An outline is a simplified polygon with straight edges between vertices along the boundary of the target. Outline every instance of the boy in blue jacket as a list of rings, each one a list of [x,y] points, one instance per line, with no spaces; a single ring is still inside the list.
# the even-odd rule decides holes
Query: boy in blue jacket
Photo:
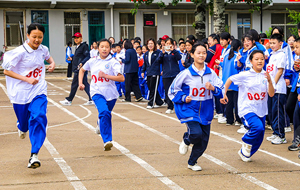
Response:
[[[179,147],[180,154],[186,154],[190,144],[194,144],[188,163],[188,168],[194,171],[199,171],[203,169],[197,164],[198,158],[203,154],[207,147],[210,131],[210,125],[213,118],[214,110],[213,96],[221,98],[223,97],[222,91],[223,87],[223,83],[213,70],[207,67],[205,63],[207,52],[206,46],[203,43],[194,45],[191,52],[195,62],[187,69],[181,72],[175,79],[171,85],[168,94],[170,98],[175,104],[175,111],[178,118],[181,122],[186,124],[188,130],[183,136],[183,140]]]

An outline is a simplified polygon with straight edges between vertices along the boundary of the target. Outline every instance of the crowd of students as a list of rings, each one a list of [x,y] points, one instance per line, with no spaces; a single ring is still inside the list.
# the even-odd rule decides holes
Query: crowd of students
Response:
[[[292,151],[300,150],[300,79],[299,75],[300,65],[300,38],[291,35],[284,41],[282,28],[274,27],[269,38],[253,29],[243,36],[241,41],[236,39],[227,32],[219,34],[212,34],[206,39],[198,40],[192,34],[177,41],[165,35],[157,40],[150,38],[143,46],[139,37],[124,40],[116,43],[114,38],[103,39],[98,42],[93,43],[90,53],[86,50],[88,46],[82,40],[82,36],[79,32],[73,36],[77,46],[74,56],[68,46],[66,60],[71,62],[74,75],[70,96],[60,103],[64,105],[70,105],[78,87],[86,92],[90,99],[85,105],[95,105],[98,111],[97,126],[98,132],[102,137],[105,151],[109,151],[113,147],[112,136],[111,112],[118,98],[125,102],[131,102],[133,92],[136,103],[148,100],[147,109],[151,109],[163,106],[167,106],[166,114],[171,114],[175,112],[180,122],[186,124],[188,130],[183,135],[183,139],[179,147],[180,154],[187,154],[190,143],[194,145],[188,162],[188,168],[195,171],[203,170],[196,162],[206,149],[209,140],[210,126],[213,118],[217,118],[219,123],[229,125],[240,125],[238,132],[244,134],[242,147],[238,152],[241,159],[246,162],[251,161],[251,157],[259,148],[263,140],[266,124],[270,125],[274,133],[267,140],[276,145],[288,143],[284,134],[291,130],[291,122],[294,127],[294,138],[292,144],[287,148]],[[29,25],[27,35],[28,40],[21,46],[5,54],[3,65],[9,97],[13,105],[18,121],[17,125],[20,138],[25,138],[28,129],[32,147],[28,168],[36,168],[41,165],[37,155],[45,139],[47,122],[46,112],[47,106],[47,86],[45,80],[45,69],[44,60],[50,63],[49,71],[54,71],[55,64],[46,47],[41,44],[45,30],[42,25],[34,23]],[[91,73],[92,79],[90,85],[87,81],[87,70]],[[297,27],[300,36],[300,22]]]

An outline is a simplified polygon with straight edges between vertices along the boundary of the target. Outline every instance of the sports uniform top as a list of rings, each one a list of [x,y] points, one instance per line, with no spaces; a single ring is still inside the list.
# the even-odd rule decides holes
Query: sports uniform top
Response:
[[[252,67],[250,70],[231,76],[230,79],[233,83],[239,87],[238,100],[238,113],[239,117],[243,118],[246,114],[250,113],[254,113],[258,116],[260,117],[264,117],[268,112],[267,102],[268,96],[268,82],[265,75],[265,71],[263,69],[260,73],[256,73]]]
[[[109,75],[116,76],[121,73],[121,66],[119,62],[117,61],[109,54],[107,58],[103,60],[98,56],[99,57],[89,59],[83,66],[83,69],[87,71],[91,71],[92,81],[91,79],[90,88],[90,93],[91,97],[95,95],[96,94],[100,94],[104,96],[107,101],[108,101],[119,98],[119,94],[116,87],[115,83],[116,82],[106,78],[102,78],[98,75],[100,71],[104,72],[104,73]]]
[[[285,54],[283,50],[281,49],[280,49],[275,52],[273,51],[272,50],[271,55],[269,61],[269,62],[267,65],[267,73],[268,71],[270,75],[274,82],[273,81],[274,90],[275,88],[275,93],[285,94],[287,93],[286,88],[286,83],[284,79],[285,70],[287,62]],[[276,85],[274,80],[279,68],[283,68],[283,72]]]
[[[10,51],[5,53],[3,62],[2,66],[5,70],[12,71],[23,76],[30,78],[34,78],[40,81],[37,84],[33,85],[21,80],[12,78],[13,77],[6,76],[6,84],[8,93],[11,103],[16,104],[25,104],[29,103],[38,95],[44,94],[47,95],[47,84],[45,80],[45,69],[44,60],[48,60],[50,57],[50,55],[47,47],[43,45],[39,45],[39,46],[35,51],[25,42],[24,44]]]
[[[174,80],[169,89],[168,93],[169,97],[174,103],[175,111],[177,116],[179,120],[183,123],[191,121],[196,121],[204,125],[210,124],[212,119],[213,119],[214,109],[213,95],[217,97],[222,98],[223,96],[222,92],[223,86],[222,80],[218,77],[214,71],[205,65],[203,70],[199,71],[194,64],[188,68],[182,71]],[[208,81],[215,87],[215,91],[206,90],[205,85]],[[193,100],[189,103],[185,103],[186,97],[191,96]]]
[[[98,56],[99,51],[97,49],[93,49],[91,50],[90,51],[90,58],[94,58]]]

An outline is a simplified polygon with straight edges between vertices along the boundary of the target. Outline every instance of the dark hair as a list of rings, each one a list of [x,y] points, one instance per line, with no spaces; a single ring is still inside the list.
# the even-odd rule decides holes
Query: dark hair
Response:
[[[252,61],[254,55],[258,53],[261,53],[264,57],[264,55],[263,51],[259,50],[253,50],[250,55],[249,58],[250,61]]]
[[[140,46],[140,42],[138,41],[134,41],[134,43],[138,43]]]
[[[287,42],[289,38],[292,37],[295,39],[296,39],[296,36],[292,34],[288,36],[286,40]]]
[[[117,44],[112,44],[112,48],[116,48]]]
[[[127,50],[128,49],[133,49],[133,46],[130,40],[126,40],[124,44],[124,48]]]
[[[223,32],[220,34],[220,38],[224,40],[228,40],[231,39],[231,35],[227,32]]]
[[[72,44],[72,42],[70,40],[67,44],[67,46],[73,45]]]
[[[249,33],[253,38],[254,41],[257,42],[259,41],[260,37],[258,33],[255,29],[251,29],[248,31],[248,35]]]
[[[220,43],[220,40],[218,35],[216,34],[212,34],[208,36],[214,39],[212,40],[217,40],[218,43]]]
[[[271,32],[271,36],[272,35],[274,30],[277,29],[279,31],[279,35],[280,33],[283,37],[284,36],[284,32],[282,28],[278,26],[277,26],[273,27],[273,28]]]
[[[195,51],[198,46],[200,46],[204,47],[207,52],[207,50],[206,45],[202,42],[198,43],[194,45],[193,46],[191,52],[193,55]]]
[[[208,44],[208,38],[204,38],[201,40],[204,44]]]
[[[243,39],[244,41],[247,37],[248,39],[248,40],[252,41],[256,41],[253,39],[253,36],[249,34],[246,34]],[[255,46],[255,43],[254,44]]]
[[[261,33],[260,34],[259,33],[260,39],[265,38],[267,38],[267,35],[265,33]]]
[[[299,31],[300,27],[300,21],[297,25],[297,28]]]
[[[114,47],[120,47],[121,49],[122,45],[118,43],[114,45],[116,46]]]
[[[156,51],[157,50],[157,46],[156,42],[153,38],[149,38],[147,41],[146,46],[146,48],[149,52],[148,45],[149,41],[152,41],[154,43],[154,47],[153,51]],[[159,44],[160,46],[162,45],[160,44]]]
[[[135,37],[134,40],[137,41],[141,41],[141,38],[139,37]]]
[[[231,38],[231,41],[235,39],[235,38],[232,34],[230,40]]]
[[[194,43],[194,42],[190,40],[188,40],[184,43],[188,43],[192,45],[193,47]]]
[[[188,35],[187,38],[188,40],[195,41],[196,39],[194,35]]]
[[[102,42],[106,42],[109,43],[109,47],[111,48],[111,42],[107,39],[103,38],[105,39],[101,39],[101,40],[97,42],[97,46],[99,47]]]
[[[108,40],[113,39],[115,43],[115,38],[113,37],[109,37]]]
[[[232,39],[230,51],[229,53],[228,60],[232,59],[234,56],[234,52],[237,51],[238,51],[239,47],[240,49],[242,45],[240,40],[236,39],[234,39],[233,41]]]
[[[141,49],[142,51],[142,47],[140,46],[139,46],[135,49],[138,50],[136,49]]]
[[[31,23],[28,27],[27,33],[29,36],[32,30],[36,30],[36,29],[40,31],[44,34],[45,34],[45,30],[44,26],[40,25],[42,24],[36,23]]]
[[[275,39],[279,41],[280,42],[284,41],[283,40],[283,36],[280,34],[276,34],[278,33],[272,35],[271,34],[270,39]]]
[[[185,44],[185,42],[180,42],[179,45],[180,46],[183,44]]]
[[[184,41],[182,42],[186,41],[182,38],[179,38],[178,42],[180,41]]]
[[[161,46],[159,47],[162,48],[161,42],[160,38],[158,41],[157,39],[157,45]],[[147,49],[148,49],[148,48],[147,47]]]
[[[171,38],[167,38],[165,42],[170,41],[172,45],[174,44],[174,40]]]
[[[300,37],[296,39],[295,42],[300,43]]]

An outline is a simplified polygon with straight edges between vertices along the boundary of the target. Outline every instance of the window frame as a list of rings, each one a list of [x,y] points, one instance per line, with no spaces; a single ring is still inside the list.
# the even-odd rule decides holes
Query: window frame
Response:
[[[134,16],[134,24],[121,24],[121,14],[132,14],[129,12],[119,12],[119,17],[120,33],[120,39],[125,40],[123,39],[127,39],[125,38],[129,39],[128,34],[128,27],[134,27],[134,36],[132,37],[136,36],[136,13]],[[122,27],[124,27],[124,31],[126,28],[127,32],[127,37],[122,38]]]
[[[238,15],[241,14],[245,14],[243,15],[248,14],[250,15],[249,19],[250,17],[250,24],[243,24],[239,25],[238,22],[237,22],[237,35],[238,39],[241,39],[243,37],[239,38],[238,34],[238,30],[239,26],[241,26],[243,27],[243,36],[245,33],[245,26],[250,26],[250,29],[252,29],[252,13],[248,13],[242,12],[241,13],[237,13],[237,21],[238,21]]]
[[[81,11],[76,11],[70,10],[68,11],[64,11],[64,21],[65,19],[65,13],[79,13],[79,16],[80,24],[65,24],[65,20],[64,23],[64,38],[65,44],[69,43],[65,40],[67,40],[66,33],[66,26],[72,26],[72,36],[74,33],[74,26],[79,26],[80,30],[80,33],[82,33],[82,16]],[[72,39],[72,46],[76,46],[76,45],[73,38]]]
[[[189,36],[188,27],[193,27],[193,24],[191,25],[188,24],[188,14],[195,14],[192,12],[172,12],[171,15],[171,22],[172,32],[172,36],[174,36],[173,29],[173,27],[185,27],[185,32],[186,34],[183,38],[185,39],[188,34]],[[176,25],[176,24],[174,25],[172,21],[173,21],[173,14],[185,14],[185,18],[186,22],[185,23],[187,24],[183,25]]]
[[[271,26],[272,28],[276,26],[282,27],[284,31],[284,39],[287,39],[287,28],[288,26],[297,27],[297,24],[287,24],[287,20],[288,16],[289,13],[285,12],[277,12],[275,13],[271,13],[271,17],[272,19],[272,14],[284,14],[284,23],[282,24],[272,24],[272,20],[271,22]]]

